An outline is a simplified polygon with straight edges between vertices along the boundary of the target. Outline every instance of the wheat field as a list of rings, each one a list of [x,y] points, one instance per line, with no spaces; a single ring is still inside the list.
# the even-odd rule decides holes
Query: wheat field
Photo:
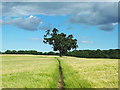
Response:
[[[38,55],[3,55],[1,56],[2,58],[2,87],[5,88],[58,88],[59,72],[59,64],[57,60],[55,59],[59,59],[60,60],[63,74],[64,88],[118,88],[118,60],[116,59],[101,59],[85,58],[67,57],[68,56],[60,57],[56,56]]]

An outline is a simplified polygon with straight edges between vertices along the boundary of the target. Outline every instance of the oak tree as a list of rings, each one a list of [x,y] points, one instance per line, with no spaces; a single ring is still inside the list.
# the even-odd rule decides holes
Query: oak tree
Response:
[[[75,49],[78,47],[77,43],[77,39],[73,39],[73,35],[69,35],[67,36],[66,34],[62,33],[59,34],[57,29],[55,27],[52,31],[52,32],[49,30],[47,30],[45,36],[44,34],[44,38],[43,42],[47,44],[49,44],[53,46],[53,50],[55,51],[59,51],[59,52],[60,58],[61,56],[66,54],[68,50]]]

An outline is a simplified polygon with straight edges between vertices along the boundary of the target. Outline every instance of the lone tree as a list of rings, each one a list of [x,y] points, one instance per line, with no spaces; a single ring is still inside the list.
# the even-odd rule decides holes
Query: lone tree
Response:
[[[46,35],[44,35],[44,39],[43,42],[47,44],[53,45],[53,50],[55,51],[59,51],[59,52],[60,58],[61,56],[66,54],[68,50],[75,49],[78,47],[77,43],[77,39],[73,39],[73,35],[70,35],[66,36],[66,34],[62,33],[59,34],[57,29],[55,27],[52,31],[52,32],[49,30],[46,31]]]

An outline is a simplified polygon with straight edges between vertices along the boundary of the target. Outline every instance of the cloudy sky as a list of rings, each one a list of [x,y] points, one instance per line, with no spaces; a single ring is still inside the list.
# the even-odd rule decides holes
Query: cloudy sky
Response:
[[[58,29],[60,33],[63,32],[67,34],[67,35],[71,34],[75,35],[74,36],[78,41],[79,48],[77,49],[113,49],[118,48],[118,3],[116,2],[3,2],[2,5],[2,15],[0,18],[0,28],[2,25],[3,46],[2,51],[9,49],[13,50],[19,50],[23,49],[28,50],[32,49],[40,51],[52,51],[52,47],[43,43],[43,38],[45,31],[46,30],[56,28]]]

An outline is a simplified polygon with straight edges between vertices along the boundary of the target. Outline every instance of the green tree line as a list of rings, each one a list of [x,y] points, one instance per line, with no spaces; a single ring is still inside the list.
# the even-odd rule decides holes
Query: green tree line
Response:
[[[65,56],[71,56],[85,58],[111,58],[120,59],[120,54],[119,56],[120,52],[120,49],[116,49],[102,50],[99,49],[95,50],[76,50],[67,52]],[[13,50],[7,50],[4,52],[0,52],[2,54],[25,54],[40,55],[59,55],[59,53],[53,52],[49,51],[51,52],[39,52],[35,50],[17,50],[19,51]]]
[[[26,54],[39,55],[58,55],[58,53],[52,52],[39,52],[35,50],[17,50],[19,51],[13,50],[7,50],[4,52],[0,52],[2,54]]]
[[[67,53],[68,56],[72,56],[84,58],[118,58],[116,59],[120,58],[120,54],[119,56],[120,52],[120,49],[116,49],[102,50],[98,49],[96,50],[75,50]]]

